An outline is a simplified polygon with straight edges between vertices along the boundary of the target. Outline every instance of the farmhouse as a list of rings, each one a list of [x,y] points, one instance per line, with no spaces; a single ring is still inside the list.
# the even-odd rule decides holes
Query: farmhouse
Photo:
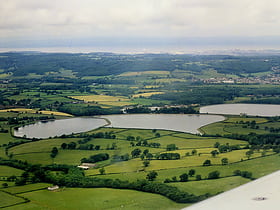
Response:
[[[96,164],[90,163],[81,163],[83,164],[76,167],[86,170],[88,170],[90,168],[92,168],[96,166]]]
[[[54,186],[46,188],[50,191],[53,191],[59,189],[59,186],[57,185]]]
[[[76,167],[86,170],[88,170],[90,168],[87,166],[80,165]]]

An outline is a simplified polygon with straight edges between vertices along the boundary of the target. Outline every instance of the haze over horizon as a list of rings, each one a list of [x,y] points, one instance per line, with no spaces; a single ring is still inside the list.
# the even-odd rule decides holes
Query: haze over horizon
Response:
[[[6,1],[0,0],[0,50],[11,49],[73,49],[103,51],[134,51],[185,52],[194,50],[225,49],[280,49],[280,2],[276,0],[239,0],[233,1],[211,0],[134,0],[66,0],[49,1],[45,0],[38,1],[34,0],[12,0]]]

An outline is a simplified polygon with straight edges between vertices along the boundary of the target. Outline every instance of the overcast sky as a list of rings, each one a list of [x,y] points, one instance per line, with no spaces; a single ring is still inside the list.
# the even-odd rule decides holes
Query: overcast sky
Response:
[[[280,36],[280,0],[52,0],[0,0],[0,44],[8,46],[12,44],[13,46],[31,40],[36,44],[40,43],[48,43],[45,45],[58,45],[66,40],[71,41],[76,45],[89,43],[93,44],[101,40],[110,43],[110,40],[141,40],[187,40],[195,40],[198,38],[206,40],[220,39],[226,42],[232,38],[246,42],[253,38],[260,39],[270,37],[274,38]]]

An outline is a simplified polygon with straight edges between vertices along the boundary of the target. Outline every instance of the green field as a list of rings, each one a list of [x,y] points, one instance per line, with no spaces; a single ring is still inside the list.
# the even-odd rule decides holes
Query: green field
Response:
[[[7,177],[12,175],[19,176],[22,174],[23,170],[17,169],[12,167],[1,165],[0,166],[0,176],[3,177]]]
[[[235,177],[230,177],[222,178],[214,180],[207,180],[197,181],[187,182],[181,183],[183,182],[175,183],[171,183],[170,185],[174,186],[184,191],[187,191],[191,193],[201,195],[199,194],[204,194],[209,193],[213,195],[226,191],[239,186],[248,182],[249,182],[249,180],[238,176],[233,176]]]
[[[21,195],[31,200],[29,203],[21,205],[14,206],[6,209],[81,209],[79,208],[88,209],[147,209],[160,209],[164,206],[165,209],[180,209],[187,206],[187,204],[177,204],[162,196],[154,194],[135,191],[129,190],[109,189],[103,188],[94,189],[82,188],[66,188],[60,190],[56,192],[52,192],[45,190],[23,193]]]
[[[13,206],[13,207],[10,208],[13,209],[14,206],[13,205],[23,203],[26,201],[22,198],[11,195],[2,191],[0,191],[1,202],[0,203],[0,208],[8,207],[9,206]]]
[[[256,150],[248,157],[245,153],[249,151],[247,141],[238,140],[221,137],[208,136],[208,137],[186,133],[164,130],[109,128],[104,127],[85,133],[89,135],[100,133],[114,135],[116,138],[96,137],[90,137],[86,143],[78,143],[86,138],[77,134],[63,138],[54,138],[30,142],[11,147],[7,150],[8,154],[12,154],[11,160],[27,161],[28,163],[45,165],[56,164],[67,164],[75,167],[81,163],[81,159],[102,153],[108,153],[109,159],[95,163],[95,167],[85,171],[85,176],[94,178],[119,180],[133,182],[146,179],[148,173],[155,170],[158,174],[154,182],[163,183],[167,179],[172,179],[176,176],[177,181],[165,184],[176,187],[183,192],[201,195],[208,193],[212,195],[229,190],[250,181],[251,179],[235,176],[233,172],[237,170],[252,172],[252,179],[258,178],[280,169],[280,156],[268,148]],[[15,186],[17,182],[7,182],[9,187],[1,189],[7,201],[3,206],[14,205],[10,209],[66,208],[73,209],[80,205],[97,209],[123,208],[128,209],[162,209],[162,205],[167,209],[180,209],[188,204],[177,204],[163,196],[130,190],[110,189],[101,188],[97,189],[63,188],[55,192],[50,192],[45,189],[52,184],[41,183],[31,184],[28,180],[26,186]],[[279,122],[264,118],[252,118],[232,116],[228,116],[225,121],[211,124],[200,129],[209,134],[228,134],[235,133],[244,134],[254,131],[258,133],[269,133],[268,127],[279,128]],[[11,175],[21,176],[24,171],[6,166],[0,166],[1,184],[5,183],[5,178]],[[221,145],[237,145],[241,148],[212,156],[211,151],[219,149],[214,147],[217,142]],[[142,156],[132,157],[132,153],[135,149],[139,149],[142,155],[145,150],[153,156],[149,161],[148,167],[143,165],[143,161],[149,158]],[[181,156],[176,160],[160,160],[155,157],[167,153],[176,153]],[[184,173],[188,173],[190,169],[195,169],[195,176],[189,176],[189,182],[179,182],[180,176]],[[82,150],[76,149],[84,144],[99,145],[99,150]],[[75,149],[61,149],[62,142],[68,144],[73,141],[78,145]],[[216,170],[220,172],[220,179],[208,180],[208,174]],[[22,140],[18,138],[14,139],[9,133],[1,134],[8,138],[2,142]],[[58,147],[58,154],[52,159],[50,155],[53,147]],[[247,128],[253,120],[259,128]],[[0,147],[2,157],[7,158],[4,147]],[[205,160],[211,160],[211,166],[202,166]],[[171,143],[177,147],[170,151],[166,149]],[[1,112],[2,115],[12,116],[15,112]],[[129,158],[123,162],[118,158],[125,155]],[[19,113],[29,117],[37,114],[31,113]],[[50,173],[63,176],[63,172],[54,171]],[[222,165],[222,158],[227,158],[228,164]],[[196,182],[196,175],[200,175],[202,180]],[[156,148],[148,145],[156,143],[160,145]],[[77,201],[73,202],[74,191],[78,193],[75,197]],[[100,167],[104,168],[104,175],[100,171]],[[18,204],[25,201],[29,199],[29,203]],[[9,129],[8,125],[2,125]],[[114,145],[114,149],[109,148]],[[114,196],[118,196],[117,201]],[[143,145],[145,141],[147,145]]]

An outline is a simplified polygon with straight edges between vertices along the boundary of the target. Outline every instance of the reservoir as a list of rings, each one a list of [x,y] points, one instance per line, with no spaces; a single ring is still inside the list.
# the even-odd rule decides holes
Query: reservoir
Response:
[[[21,127],[14,131],[14,135],[20,137],[26,136],[28,138],[47,138],[56,136],[60,136],[64,134],[68,134],[84,132],[88,131],[107,125],[108,127],[125,128],[153,129],[161,129],[170,130],[193,133],[198,133],[197,129],[205,125],[224,120],[224,116],[214,115],[198,115],[176,114],[124,114],[122,115],[110,115],[98,116],[101,118],[87,117],[80,118],[82,117],[59,120],[50,121],[46,122],[37,122],[37,123]],[[110,121],[109,126],[107,121],[103,117]]]
[[[195,134],[199,132],[197,129],[205,125],[224,120],[225,119],[223,116],[215,115],[199,115],[177,114],[131,114],[127,115],[111,115],[105,116],[111,123],[108,127],[123,128],[129,128],[152,129],[160,129],[178,131],[182,132],[186,132]]]
[[[68,134],[84,132],[94,129],[98,128],[107,124],[106,120],[100,118],[86,117],[79,117],[75,118],[72,118],[59,120],[55,120],[44,122],[38,122],[34,124],[27,125],[14,130],[14,135],[18,137],[22,137],[25,136],[28,138],[47,138],[56,136],[60,136],[64,134]]]
[[[262,104],[220,104],[218,105],[214,105],[202,107],[200,109],[200,113],[218,114],[222,114],[237,115],[244,114],[254,116],[280,116],[280,105]]]

